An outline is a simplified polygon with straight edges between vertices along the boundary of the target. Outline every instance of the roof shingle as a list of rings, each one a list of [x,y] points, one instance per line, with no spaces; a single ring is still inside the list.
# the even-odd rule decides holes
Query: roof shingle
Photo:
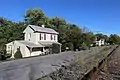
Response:
[[[46,28],[34,25],[27,25],[36,32],[40,32],[49,33],[59,34],[59,33],[55,31],[55,30],[50,28]]]

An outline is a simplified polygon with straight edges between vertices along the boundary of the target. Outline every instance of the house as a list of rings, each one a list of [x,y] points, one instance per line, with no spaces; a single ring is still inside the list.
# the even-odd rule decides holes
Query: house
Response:
[[[55,49],[56,47],[56,46],[54,47],[53,44],[57,44],[56,45],[59,46],[58,52],[61,52],[61,45],[58,41],[58,35],[59,33],[54,30],[50,28],[45,28],[43,24],[42,27],[33,25],[28,25],[24,31],[23,30],[24,36],[24,40],[16,40],[11,42],[7,44],[6,45],[6,50],[7,54],[12,54],[12,57],[10,58],[14,58],[14,55],[17,51],[19,49],[22,55],[22,57],[26,57],[35,56],[43,54],[47,54],[54,53],[53,50],[53,46]]]
[[[105,45],[105,39],[96,39],[95,43],[98,47],[99,46]]]

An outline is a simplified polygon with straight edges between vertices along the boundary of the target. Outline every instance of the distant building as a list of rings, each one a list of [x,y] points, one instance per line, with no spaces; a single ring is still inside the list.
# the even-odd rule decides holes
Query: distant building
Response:
[[[53,43],[58,45],[60,46],[59,53],[61,50],[61,45],[58,41],[58,35],[59,33],[54,30],[50,28],[45,28],[43,24],[42,27],[33,25],[28,25],[24,31],[23,30],[24,36],[24,40],[19,40],[13,41],[7,44],[6,43],[6,48],[7,54],[12,54],[12,58],[14,58],[14,54],[15,54],[18,48],[19,48],[21,52],[23,57],[27,57],[34,56],[42,54],[51,53],[51,50],[53,46],[52,45]]]
[[[96,39],[95,42],[96,46],[100,46],[105,45],[105,39]]]

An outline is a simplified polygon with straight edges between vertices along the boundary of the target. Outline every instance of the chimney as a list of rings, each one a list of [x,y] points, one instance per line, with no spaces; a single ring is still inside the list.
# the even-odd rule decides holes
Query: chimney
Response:
[[[42,25],[43,28],[46,26]]]

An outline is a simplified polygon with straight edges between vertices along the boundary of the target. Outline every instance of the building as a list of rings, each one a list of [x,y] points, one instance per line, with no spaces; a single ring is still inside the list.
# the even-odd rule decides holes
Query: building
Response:
[[[61,45],[58,41],[58,35],[59,33],[54,30],[50,28],[45,28],[43,24],[42,27],[33,25],[28,25],[24,31],[23,30],[24,36],[24,40],[19,40],[13,41],[7,44],[6,43],[6,48],[7,54],[12,54],[12,58],[14,58],[14,55],[18,49],[19,49],[22,55],[22,57],[26,57],[35,56],[43,54],[47,54],[54,53],[53,51],[52,53],[53,44],[59,45],[59,52],[61,52]]]
[[[95,43],[98,47],[99,46],[105,45],[105,39],[96,39]]]

